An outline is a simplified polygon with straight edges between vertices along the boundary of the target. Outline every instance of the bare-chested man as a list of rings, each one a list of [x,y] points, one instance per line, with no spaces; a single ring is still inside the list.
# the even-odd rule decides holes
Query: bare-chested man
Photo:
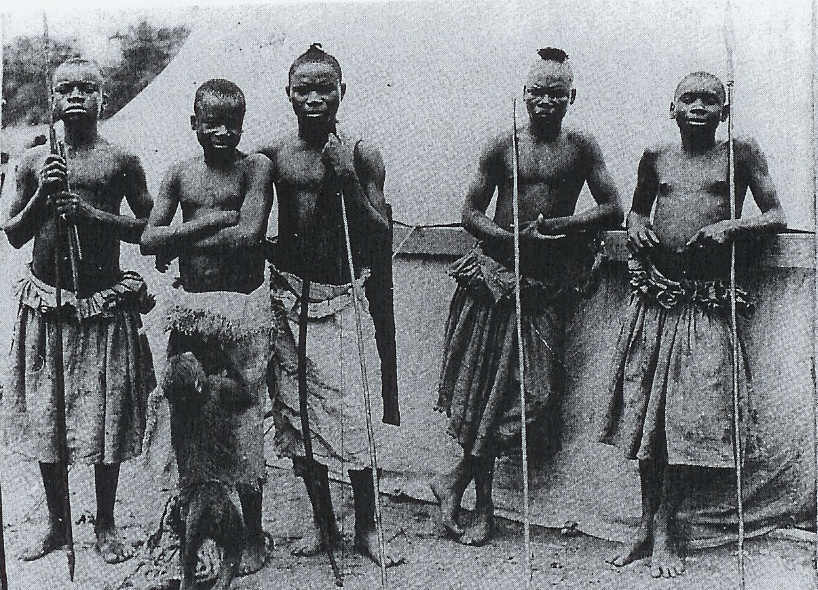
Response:
[[[621,447],[629,459],[639,459],[643,518],[630,548],[610,561],[619,567],[652,554],[651,572],[653,577],[675,577],[685,571],[673,527],[676,512],[686,493],[686,483],[699,473],[695,468],[733,468],[732,427],[732,364],[729,287],[730,242],[746,234],[776,231],[785,228],[785,218],[763,154],[753,139],[735,139],[736,212],[739,218],[748,186],[762,215],[730,220],[727,141],[715,141],[716,127],[728,117],[724,86],[715,75],[699,71],[684,77],[675,92],[669,111],[679,128],[682,143],[661,145],[646,149],[639,164],[637,183],[628,220],[628,241],[633,254],[629,267],[634,297],[624,322],[612,371],[610,400],[601,440]],[[739,372],[743,423],[741,436],[745,441],[752,415],[749,409],[749,380],[744,353],[740,347]],[[750,304],[746,293],[737,289],[738,313],[749,312]]]
[[[263,423],[269,361],[275,328],[264,280],[264,254],[262,244],[273,199],[269,160],[262,155],[248,155],[238,150],[246,107],[244,95],[234,83],[215,78],[202,84],[196,91],[191,125],[203,150],[203,155],[174,164],[165,176],[141,242],[143,253],[157,255],[158,267],[178,256],[181,288],[173,297],[164,326],[169,333],[168,357],[192,351],[208,375],[223,374],[241,383],[250,393],[251,407],[225,418],[231,420],[237,448],[225,450],[232,459],[215,478],[238,490],[246,533],[239,575],[257,571],[265,564],[265,537],[262,527],[262,487],[266,476],[263,449]],[[186,437],[184,416],[172,416],[172,437]],[[185,459],[177,458],[181,475],[192,484],[202,478],[202,474],[186,473]],[[182,209],[182,224],[171,224],[178,207]]]
[[[12,246],[19,248],[33,238],[33,256],[27,274],[18,284],[19,309],[15,326],[9,374],[2,401],[3,423],[7,446],[39,460],[48,509],[48,528],[20,557],[25,560],[34,560],[65,544],[65,525],[55,425],[55,355],[52,343],[56,321],[62,324],[69,463],[95,464],[97,505],[96,546],[104,560],[110,564],[129,558],[133,552],[120,538],[115,525],[114,510],[120,463],[141,453],[147,395],[153,386],[153,370],[146,339],[140,336],[141,314],[151,307],[144,282],[137,273],[119,269],[120,241],[137,243],[152,205],[139,158],[98,136],[97,124],[104,105],[103,80],[98,64],[77,57],[60,65],[53,74],[54,116],[64,122],[66,159],[49,153],[49,146],[38,146],[27,153],[18,173],[17,188],[4,229]],[[67,237],[56,232],[58,214],[77,227],[82,257],[77,261],[78,283],[73,284]],[[55,310],[55,254],[58,250],[64,309]],[[119,214],[124,197],[137,218]],[[68,177],[72,193],[63,191]]]
[[[493,522],[492,483],[496,455],[519,447],[521,426],[514,288],[512,176],[512,132],[506,132],[488,142],[480,157],[478,173],[468,189],[463,209],[463,226],[481,242],[474,250],[453,264],[450,273],[458,282],[445,331],[437,408],[450,416],[448,431],[463,446],[463,456],[454,460],[452,469],[431,484],[440,505],[441,521],[448,533],[464,544],[482,545],[491,537]],[[555,377],[560,366],[565,297],[582,290],[595,256],[591,239],[573,232],[617,226],[622,216],[617,190],[607,170],[599,147],[592,135],[562,126],[563,119],[575,96],[572,68],[564,51],[546,47],[531,67],[523,93],[529,121],[519,128],[519,189],[522,320],[526,370],[527,424],[541,427],[557,396]],[[475,522],[465,531],[456,518],[464,490],[474,479],[477,497]],[[598,206],[575,215],[578,195],[586,182]],[[497,190],[496,214],[492,220],[484,213]],[[532,434],[528,441],[545,440]]]
[[[385,168],[379,150],[365,141],[349,138],[336,127],[336,114],[346,89],[338,61],[315,44],[293,62],[286,91],[298,121],[298,131],[261,150],[272,160],[279,205],[279,235],[271,271],[271,292],[274,303],[282,317],[289,314],[290,324],[282,320],[276,347],[279,390],[274,406],[277,451],[292,458],[295,470],[307,478],[300,421],[295,338],[302,279],[310,279],[310,319],[308,335],[310,425],[315,456],[322,466],[340,458],[339,469],[348,468],[354,496],[355,518],[355,544],[358,550],[377,562],[379,553],[375,525],[375,493],[368,458],[359,385],[360,378],[351,293],[339,193],[344,192],[357,283],[364,283],[368,274],[364,253],[375,239],[390,232],[384,193]],[[319,485],[327,497],[313,502],[313,526],[293,552],[300,555],[311,555],[339,540],[333,514],[328,515],[331,526],[328,538],[323,538],[319,527],[321,504],[331,506],[325,469]],[[373,321],[365,313],[362,323],[372,391],[379,391]],[[402,560],[392,548],[386,548],[386,566],[393,565]],[[361,309],[366,310],[366,299],[361,299]]]

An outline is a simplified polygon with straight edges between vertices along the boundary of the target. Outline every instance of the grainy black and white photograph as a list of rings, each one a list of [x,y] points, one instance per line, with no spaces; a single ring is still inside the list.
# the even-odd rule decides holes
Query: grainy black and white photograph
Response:
[[[0,8],[2,107],[0,149],[0,590],[456,589],[767,590],[818,588],[816,528],[816,232],[816,3],[812,0],[435,1],[191,0],[182,3],[37,0]]]

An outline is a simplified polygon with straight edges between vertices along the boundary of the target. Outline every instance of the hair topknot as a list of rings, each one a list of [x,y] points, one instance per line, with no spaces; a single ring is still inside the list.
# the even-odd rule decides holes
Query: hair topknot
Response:
[[[553,61],[559,63],[563,63],[568,60],[568,54],[562,49],[551,47],[546,47],[538,50],[537,52],[540,58],[547,61]]]
[[[206,95],[214,96],[220,99],[233,101],[243,114],[246,108],[246,103],[244,95],[241,89],[233,82],[225,79],[217,78],[206,80],[197,88],[194,98],[194,112],[197,112],[202,98]]]
[[[305,63],[323,63],[329,65],[336,73],[340,82],[342,78],[342,73],[340,64],[336,58],[323,50],[321,42],[313,42],[306,51],[297,57],[293,62],[289,69],[288,76],[290,80],[297,67]]]

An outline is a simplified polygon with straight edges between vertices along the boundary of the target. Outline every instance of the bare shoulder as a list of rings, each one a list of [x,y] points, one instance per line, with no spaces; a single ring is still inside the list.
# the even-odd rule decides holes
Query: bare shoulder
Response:
[[[257,153],[262,154],[271,160],[274,161],[279,154],[293,148],[298,141],[297,132],[289,131],[270,142],[254,150]]]
[[[143,167],[141,161],[138,155],[125,147],[102,138],[100,138],[94,148],[104,157],[110,158],[111,161],[119,165],[126,171],[134,171],[143,172]]]
[[[481,160],[493,160],[499,158],[503,158],[506,152],[511,148],[513,141],[513,130],[509,129],[492,135],[482,144],[481,155]]]
[[[360,139],[355,146],[355,156],[360,162],[369,167],[384,167],[382,153],[379,146],[373,142],[365,139]]]
[[[669,142],[657,142],[646,147],[643,152],[642,159],[646,161],[655,161],[660,157],[673,155],[679,152],[679,146]]]
[[[266,174],[270,169],[272,165],[271,159],[263,153],[253,153],[245,156],[243,159],[248,173],[253,175],[260,174]]]
[[[757,162],[765,157],[763,152],[759,144],[755,138],[747,136],[734,138],[734,149],[738,159],[750,163]]]

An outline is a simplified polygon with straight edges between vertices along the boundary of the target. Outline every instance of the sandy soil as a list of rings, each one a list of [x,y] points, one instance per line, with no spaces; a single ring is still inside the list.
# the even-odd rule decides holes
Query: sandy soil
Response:
[[[79,467],[71,473],[73,517],[77,554],[77,571],[74,585],[68,581],[65,555],[58,551],[36,562],[22,563],[15,558],[33,532],[44,524],[44,509],[38,473],[34,467],[8,458],[2,461],[4,525],[11,589],[95,589],[140,588],[140,556],[118,566],[106,566],[93,549],[93,515],[95,510],[91,469]],[[402,546],[408,563],[389,571],[389,588],[522,588],[522,532],[520,524],[501,519],[495,540],[483,548],[464,547],[444,537],[434,521],[434,505],[383,498],[385,533]],[[672,580],[652,580],[645,560],[618,571],[603,560],[618,549],[617,544],[583,535],[567,537],[552,529],[535,528],[532,532],[533,578],[535,588],[580,588],[611,589],[674,588],[682,590],[737,587],[735,547],[725,547],[697,552],[688,556],[686,576]],[[275,538],[275,547],[265,568],[256,574],[235,580],[232,588],[247,590],[274,588],[318,589],[334,587],[328,557],[296,558],[290,555],[290,544],[299,536],[309,508],[302,484],[290,471],[271,467],[265,493],[265,529]],[[747,541],[747,589],[793,589],[814,587],[811,566],[811,546],[802,543],[764,538]],[[136,464],[123,467],[117,511],[119,522],[130,541],[143,549],[145,540],[155,527],[168,494]],[[342,525],[347,542],[336,554],[344,574],[346,589],[371,589],[379,586],[379,570],[369,561],[354,553],[351,546],[352,508],[349,489],[345,487],[342,503],[340,486],[334,486],[335,507],[343,505]]]

